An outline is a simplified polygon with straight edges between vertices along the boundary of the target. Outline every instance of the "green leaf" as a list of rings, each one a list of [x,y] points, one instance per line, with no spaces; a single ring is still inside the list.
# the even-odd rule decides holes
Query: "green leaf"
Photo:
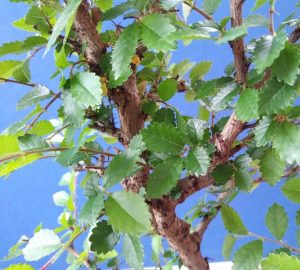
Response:
[[[38,149],[48,148],[49,146],[44,139],[34,134],[26,134],[26,135],[18,137],[19,146],[22,151],[24,151]]]
[[[42,85],[37,85],[33,87],[33,89],[24,96],[21,99],[17,104],[16,108],[18,109],[16,110],[21,110],[26,108],[42,100],[44,100],[50,98],[51,96],[50,90],[46,87]]]
[[[1,135],[0,133],[0,146],[1,144],[0,151],[0,156],[1,156],[12,153],[20,151],[18,141],[18,137],[14,135]]]
[[[233,247],[237,239],[234,235],[230,234],[228,234],[225,239],[223,245],[222,249],[222,253],[223,257],[227,260],[229,260],[231,256]]]
[[[258,73],[262,73],[266,68],[271,66],[273,64],[274,60],[278,58],[280,54],[281,51],[285,48],[285,44],[287,39],[286,34],[284,31],[280,31],[275,37],[269,36],[269,35],[261,37],[256,43],[253,53],[253,61],[256,67],[255,67],[258,72]]]
[[[160,264],[160,255],[163,249],[162,246],[162,237],[159,235],[154,235],[153,234],[151,243],[152,251],[152,259],[157,265]]]
[[[51,122],[46,120],[43,120],[36,122],[32,128],[29,132],[32,134],[37,134],[35,135],[42,136],[47,135],[55,131],[55,129],[51,123]]]
[[[18,241],[16,244],[9,248],[8,253],[7,255],[0,260],[0,262],[4,262],[15,258],[20,256],[23,255],[22,250],[23,247],[28,239],[27,237],[23,235]]]
[[[182,163],[182,159],[178,157],[173,157],[165,160],[156,167],[154,169],[153,173],[149,176],[146,187],[147,197],[152,198],[159,198],[163,195],[168,193],[177,183],[180,177],[181,172],[183,164]]]
[[[102,12],[103,11],[104,12],[112,8],[113,4],[113,0],[96,0],[95,2],[96,6],[100,8]]]
[[[144,255],[143,246],[139,238],[138,237],[127,234],[125,234],[124,237],[123,244],[123,248],[122,252],[125,259],[128,265],[134,269],[138,270],[142,270],[143,269]]]
[[[280,112],[282,110],[287,108],[292,105],[294,101],[297,97],[297,93],[294,88],[286,84],[278,82],[274,77],[267,84],[260,92],[258,106],[259,104],[259,112],[262,114],[267,114],[269,115]]]
[[[172,126],[168,125],[164,123],[154,123],[149,126],[141,132],[142,136],[143,136],[143,140],[147,148],[151,151],[159,153],[169,153],[176,154],[182,151],[185,144],[184,139],[181,133],[177,129]]]
[[[221,3],[221,0],[204,0],[202,6],[203,10],[209,14],[213,14],[217,9]]]
[[[297,245],[300,246],[300,229],[297,229],[296,234]]]
[[[293,202],[298,203],[300,203],[300,179],[296,178],[292,179],[291,179],[284,183],[284,184],[281,188],[282,191],[287,198]]]
[[[281,124],[277,122],[276,132],[273,136],[273,146],[277,151],[281,159],[291,164],[291,163],[295,162],[300,165],[300,129],[299,127],[288,122],[285,122]]]
[[[235,40],[244,36],[248,33],[247,29],[247,25],[245,24],[242,25],[234,27],[223,33],[223,35],[215,42],[218,44],[223,44],[228,42],[231,41]]]
[[[21,66],[23,65],[23,62],[21,61],[10,60],[6,60],[1,62],[0,63],[0,77],[4,79],[7,79],[11,77],[15,71],[16,70]],[[1,84],[1,79],[0,82]]]
[[[172,76],[178,80],[179,80],[183,79],[186,74],[194,65],[195,64],[188,59],[186,59],[182,61],[175,65],[172,72]]]
[[[151,228],[150,215],[148,207],[143,198],[137,194],[123,191],[119,191],[114,193],[110,195],[105,203],[106,212],[110,222],[114,229],[114,231],[131,234],[132,235],[139,235],[144,234],[149,232]]]
[[[104,200],[103,195],[102,193],[98,193],[96,196],[90,197],[81,210],[79,216],[79,221],[83,224],[93,225],[96,223],[98,216],[99,218],[100,213],[104,206]]]
[[[131,0],[132,3],[135,9],[142,11],[146,11],[145,10],[147,7],[150,1],[151,3],[151,0],[150,0]]]
[[[167,9],[167,10],[172,8],[176,6],[178,4],[182,2],[182,0],[160,0],[160,6],[165,9]]]
[[[177,29],[172,25],[168,17],[161,14],[151,14],[143,17],[141,28],[141,36],[144,43],[148,49],[155,49],[165,51],[175,48],[175,42],[167,37]]]
[[[97,196],[100,192],[101,191],[99,185],[99,178],[100,178],[98,174],[96,173],[88,173],[85,178],[86,181],[84,185],[84,189],[83,191],[84,195],[88,197],[92,197]]]
[[[87,107],[90,106],[95,106],[101,104],[102,98],[102,93],[101,89],[100,78],[93,73],[85,72],[82,72],[78,73],[70,80],[71,86],[70,90],[73,96],[79,104],[80,104]]]
[[[0,57],[9,54],[18,54],[23,53],[32,49],[38,46],[43,45],[47,43],[47,39],[43,38],[45,37],[35,36],[31,36],[33,37],[29,37],[22,41],[16,41],[2,44],[2,46],[0,46]]]
[[[35,269],[31,266],[27,264],[13,264],[15,265],[10,265],[10,266],[4,269],[5,270],[33,270]]]
[[[226,108],[232,100],[233,98],[237,93],[238,88],[237,87],[235,83],[230,83],[228,84],[215,95],[211,102],[212,103],[211,108],[214,111],[219,111]]]
[[[24,52],[24,50],[22,48],[22,41],[14,41],[16,42],[11,42],[2,44],[0,47],[0,57],[9,54],[18,54]]]
[[[234,264],[232,269],[235,270],[250,270],[257,269],[263,254],[263,248],[262,241],[260,240],[255,240],[243,246],[237,250],[234,256],[233,262]]]
[[[113,186],[118,183],[126,177],[132,175],[135,171],[137,167],[136,163],[138,160],[140,152],[139,150],[135,150],[127,149],[127,150],[118,155],[114,157],[110,163],[105,171],[104,175],[104,179],[103,179],[106,187],[108,188]]]
[[[153,117],[153,121],[151,122],[163,123],[174,126],[176,126],[176,121],[175,114],[173,110],[169,108],[162,108],[156,112]]]
[[[125,12],[133,8],[134,6],[131,1],[127,1],[113,7],[105,12],[102,16],[101,20],[103,21],[112,20],[112,19],[116,18],[121,15]]]
[[[69,61],[68,63],[67,58],[64,47],[62,47],[62,49],[61,47],[59,51],[57,48],[54,52],[55,64],[57,68],[64,69],[69,66]]]
[[[244,23],[249,27],[257,27],[261,26],[268,27],[269,25],[269,20],[265,16],[257,14],[252,14],[254,15],[249,15],[249,16],[245,18]]]
[[[76,147],[64,151],[59,154],[56,159],[56,160],[61,166],[65,167],[70,166],[74,164],[76,164],[83,160],[88,159],[90,158],[90,154],[89,154],[85,152],[80,152],[77,147]]]
[[[297,211],[296,220],[296,225],[300,225],[300,210]]]
[[[269,230],[276,239],[281,240],[286,232],[286,231],[288,227],[288,217],[284,207],[276,203],[274,203],[268,210],[268,211],[265,218],[265,222]]]
[[[258,147],[267,145],[267,143],[271,141],[273,137],[273,135],[276,131],[276,123],[271,120],[271,118],[267,117],[263,117],[259,122],[257,126],[254,131],[255,139],[257,148]]]
[[[12,172],[29,164],[39,159],[42,155],[40,154],[31,154],[23,157],[18,158],[14,160],[4,163],[0,164],[0,176],[4,176],[8,175]]]
[[[274,149],[270,148],[264,152],[264,153],[260,160],[260,170],[262,174],[262,176],[270,185],[274,185],[278,182],[279,182],[284,172],[285,168],[285,162],[281,160],[278,154]]]
[[[49,39],[44,55],[46,55],[49,51],[50,49],[56,41],[56,40],[67,25],[69,21],[73,18],[74,18],[74,14],[75,14],[81,2],[81,0],[69,0],[67,4],[63,11],[60,15],[52,31],[52,33]]]
[[[130,65],[132,57],[135,55],[135,51],[138,44],[139,30],[139,24],[133,23],[124,29],[121,34],[114,47],[112,53],[112,69],[114,73],[115,80],[117,80],[121,77],[127,78],[131,74],[131,70]]]
[[[210,118],[210,114],[209,109],[208,111],[205,107],[201,106],[200,105],[198,112],[198,118],[201,120],[208,122],[209,118]]]
[[[39,8],[37,5],[32,5],[27,14],[25,18],[25,28],[23,23],[22,27],[23,26],[27,32],[29,30],[33,32],[33,30],[34,28],[34,32],[40,32],[48,36],[50,30],[51,31],[52,30],[50,25],[47,22],[45,18],[45,14],[46,16],[49,14],[47,14],[45,9],[42,10],[40,6]],[[34,27],[31,30],[27,25],[30,25]]]
[[[165,80],[159,84],[157,91],[159,96],[163,101],[167,101],[168,100],[175,95],[175,94],[177,90],[177,81],[173,79],[167,79]]]
[[[61,247],[62,245],[60,238],[51,230],[47,229],[41,229],[39,232],[35,233],[33,237],[31,238],[26,246],[23,250],[24,257],[26,261],[36,261],[52,253]]]
[[[223,165],[219,165],[213,170],[212,175],[212,176],[215,181],[217,185],[223,185],[227,183],[231,178],[234,172],[234,169],[232,165],[230,164],[221,164]]]
[[[268,2],[270,0],[256,0],[255,5],[252,9],[253,11],[259,8]]]
[[[210,159],[206,150],[202,147],[198,147],[196,148],[191,150],[186,158],[185,163],[186,169],[197,176],[204,175],[206,174],[210,163]]]
[[[71,94],[70,92],[64,91],[63,94],[63,102],[64,106],[63,108],[65,116],[65,122],[74,126],[75,127],[80,128],[81,126],[84,122],[84,111],[82,107],[83,106],[80,106],[76,100]]]
[[[22,48],[24,50],[29,51],[36,47],[43,45],[47,43],[47,39],[41,36],[30,36],[32,37],[28,37],[23,41]]]
[[[246,122],[259,117],[258,106],[259,95],[257,90],[252,89],[247,89],[242,92],[238,101],[236,105],[236,114],[239,119],[244,122]]]
[[[250,172],[245,168],[236,168],[235,172],[234,173],[234,179],[237,186],[240,190],[247,192],[250,190],[252,183],[252,178]]]
[[[287,270],[296,270],[300,269],[300,261],[297,257],[293,256],[290,256],[284,253],[277,254],[273,254],[271,253],[266,259],[262,260],[260,264],[261,264],[262,270]]]
[[[279,81],[282,81],[290,85],[294,84],[297,78],[297,75],[299,71],[299,67],[300,55],[299,49],[294,45],[292,44],[286,43],[284,50],[282,50],[279,56],[274,62],[272,66],[272,71],[277,77]]]
[[[95,228],[93,228],[91,236],[90,235],[89,240],[91,243],[91,250],[97,253],[98,254],[105,254],[113,250],[118,241],[119,237],[117,233],[114,232],[112,228],[105,219],[104,221],[99,222]]]
[[[30,68],[29,66],[30,62],[29,60],[25,60],[22,65],[15,70],[13,74],[14,79],[18,81],[19,82],[26,83],[30,82],[31,79]]]
[[[208,61],[204,61],[195,65],[192,69],[189,76],[192,81],[194,81],[198,80],[203,79],[205,75],[209,72],[212,66],[212,62]]]
[[[230,232],[235,234],[246,235],[248,234],[248,231],[242,221],[237,212],[232,208],[228,205],[223,205],[221,208],[221,214],[224,225],[226,229]]]
[[[205,126],[206,122],[196,119],[189,119],[187,123],[186,130],[187,133],[190,140],[193,144],[197,144],[200,143],[203,138],[205,130]]]

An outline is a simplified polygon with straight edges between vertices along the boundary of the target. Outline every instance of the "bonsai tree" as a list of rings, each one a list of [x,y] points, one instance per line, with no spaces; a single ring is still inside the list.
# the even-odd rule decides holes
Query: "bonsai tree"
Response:
[[[299,248],[282,240],[289,224],[285,208],[276,202],[267,210],[266,225],[274,238],[269,238],[250,232],[230,203],[239,192],[250,192],[264,182],[274,187],[282,181],[281,191],[293,203],[300,203],[300,181],[299,177],[300,151],[299,107],[297,103],[299,92],[299,74],[300,52],[297,42],[300,37],[299,19],[291,9],[289,17],[274,24],[275,0],[254,0],[248,16],[243,16],[244,0],[229,0],[227,16],[219,21],[213,17],[222,0],[185,1],[177,0],[130,0],[115,4],[110,0],[9,0],[28,4],[28,11],[25,17],[13,22],[14,26],[30,33],[27,39],[1,44],[0,56],[28,53],[23,60],[1,60],[0,65],[0,80],[4,85],[14,83],[29,86],[29,91],[17,104],[17,111],[32,106],[32,110],[29,115],[6,128],[0,135],[0,175],[4,177],[30,163],[49,158],[71,170],[61,178],[60,184],[69,187],[70,193],[61,192],[54,194],[54,202],[62,207],[58,227],[53,230],[38,227],[31,238],[24,237],[9,250],[6,260],[22,255],[26,263],[9,265],[8,270],[31,270],[30,262],[49,256],[49,260],[40,269],[48,269],[64,252],[68,253],[68,269],[97,269],[101,263],[117,270],[123,260],[133,269],[143,269],[144,253],[140,236],[145,235],[152,239],[153,253],[153,264],[168,270],[174,265],[184,265],[191,270],[209,270],[208,260],[201,251],[202,239],[212,220],[220,214],[228,233],[223,248],[224,257],[229,259],[234,243],[242,237],[253,237],[235,252],[233,259],[235,270],[254,270],[260,264],[263,270],[300,269]],[[178,42],[182,42],[187,46],[192,42],[207,43],[208,49],[212,46],[212,41],[219,46],[230,46],[232,53],[232,64],[225,66],[224,76],[206,80],[205,76],[209,71],[212,63],[207,61],[194,64],[187,60],[176,64],[171,62],[171,52],[176,51]],[[45,85],[30,81],[30,61],[42,54],[53,54],[57,72],[48,75],[59,82],[57,89],[51,90]],[[184,95],[188,101],[199,101],[199,114],[193,117],[184,115],[169,102],[171,98]],[[200,201],[182,219],[176,215],[176,208],[196,193]],[[81,209],[76,208],[76,191],[82,188],[87,201]],[[56,122],[47,120],[47,111],[54,104],[59,105]],[[271,241],[278,249],[263,255],[263,244]],[[248,36],[249,27],[262,27],[264,35]],[[75,242],[80,235],[85,237],[83,249],[76,249]],[[264,16],[256,14],[262,6],[269,10]],[[189,21],[189,13],[197,14],[197,22]],[[162,238],[167,241],[169,249],[162,245]],[[299,211],[294,223],[300,225]],[[204,194],[211,194],[208,200],[201,199]],[[167,261],[165,265],[161,259],[163,255]],[[300,4],[295,1],[295,10]]]

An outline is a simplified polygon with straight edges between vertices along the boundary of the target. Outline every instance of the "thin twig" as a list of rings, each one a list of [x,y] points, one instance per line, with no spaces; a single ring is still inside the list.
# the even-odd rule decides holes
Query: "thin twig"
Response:
[[[72,64],[70,71],[70,77],[74,76],[73,75],[73,71],[76,65],[78,65],[78,64],[86,62],[85,60],[81,60],[79,61],[78,61]]]
[[[269,29],[272,36],[276,35],[275,34],[274,21],[274,16],[275,8],[273,4],[271,7],[270,5],[269,16]]]
[[[240,150],[246,146],[247,146],[247,143],[253,139],[253,135],[251,135],[253,134],[249,135],[242,139],[239,144],[235,146],[235,147],[231,149],[230,156],[234,155],[235,154],[240,151]]]
[[[45,148],[32,150],[15,153],[8,155],[0,159],[0,163],[2,163],[6,161],[21,157],[24,157],[28,155],[37,153],[56,152],[65,151],[70,149],[72,148],[64,147],[54,147],[50,148]],[[111,153],[88,148],[84,147],[80,147],[79,150],[80,151],[89,153],[98,154],[109,157],[114,157],[117,155],[112,153]],[[154,168],[150,165],[138,161],[135,163],[141,166],[150,170]]]
[[[36,85],[37,84],[30,83],[26,83],[10,79],[7,79],[0,77],[0,83],[1,81],[6,82],[14,83],[18,84],[31,87],[35,87]]]
[[[52,135],[47,138],[46,139],[46,140],[50,140],[66,128],[71,124],[67,124],[63,126],[52,134]]]
[[[184,1],[183,3],[190,7],[192,8],[190,9],[192,9],[200,14],[205,18],[208,20],[213,20],[213,17],[212,16],[208,14],[204,11],[188,1]]]
[[[45,45],[43,46],[42,46],[34,50],[33,53],[32,53],[27,57],[26,61],[30,60],[31,59],[42,49],[46,47]]]
[[[62,93],[60,92],[54,95],[54,96],[48,103],[36,116],[33,120],[28,126],[25,131],[25,134],[28,133],[28,132],[34,125],[42,115],[43,113],[47,111],[52,104],[60,97]]]
[[[266,242],[274,243],[278,245],[289,249],[291,251],[300,254],[300,249],[297,248],[287,243],[282,240],[278,240],[269,238],[264,236],[259,235],[255,233],[249,232],[248,235],[262,240]]]
[[[80,254],[74,249],[75,248],[71,246],[67,248],[67,251],[73,255],[74,257],[79,258]],[[83,265],[87,268],[90,269],[91,267],[88,259],[87,259],[83,261]]]
[[[63,247],[54,254],[40,269],[41,270],[45,270],[51,265],[55,263],[55,262],[58,258],[63,252],[63,251],[67,250],[80,235],[86,231],[86,228],[84,228],[79,231],[70,239],[63,245]]]
[[[291,167],[285,171],[284,175],[280,178],[282,179],[283,178],[287,178],[293,174],[293,173],[297,173],[300,172],[300,166],[295,166],[297,167]],[[260,177],[259,177],[253,181],[254,184],[258,184],[266,181],[265,180],[262,176]]]

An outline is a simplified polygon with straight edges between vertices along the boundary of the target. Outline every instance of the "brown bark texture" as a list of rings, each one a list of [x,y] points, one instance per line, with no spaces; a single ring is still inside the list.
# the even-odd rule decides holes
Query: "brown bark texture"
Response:
[[[211,217],[205,216],[195,232],[191,232],[189,224],[177,217],[175,210],[177,205],[185,201],[185,199],[194,193],[213,184],[213,180],[208,172],[206,176],[198,177],[192,176],[179,181],[178,186],[181,191],[181,195],[179,199],[172,199],[166,195],[160,199],[155,199],[148,202],[152,218],[152,222],[155,229],[158,234],[166,238],[173,249],[177,251],[183,263],[191,270],[208,270],[209,266],[207,261],[201,254],[200,247],[203,235],[211,220]],[[133,68],[133,73],[123,85],[114,89],[109,89],[108,97],[114,102],[117,107],[121,126],[121,135],[120,140],[123,144],[126,147],[134,135],[138,133],[144,127],[145,117],[141,108],[141,100],[138,91],[135,73]],[[96,25],[97,19],[93,18],[91,14],[95,14],[95,11],[91,12],[91,8],[86,0],[83,0],[77,12],[74,24],[78,39],[82,45],[86,45],[84,53],[90,70],[101,76],[103,75],[99,65],[99,61],[106,50],[105,44],[101,42],[101,37],[96,29]],[[232,144],[236,138],[243,129],[243,123],[237,120],[234,113],[230,118],[224,129],[215,140],[217,151],[213,159],[213,164],[211,169],[215,166],[228,160],[230,151]],[[243,39],[239,39],[230,43],[233,51],[237,75],[236,76],[237,82],[243,85],[246,80],[246,76],[248,68],[248,64],[245,54]],[[137,192],[146,183],[149,171],[145,169],[132,177],[123,181],[123,185],[126,190]],[[233,28],[234,27],[242,24],[242,1],[238,0],[231,0],[231,19]]]

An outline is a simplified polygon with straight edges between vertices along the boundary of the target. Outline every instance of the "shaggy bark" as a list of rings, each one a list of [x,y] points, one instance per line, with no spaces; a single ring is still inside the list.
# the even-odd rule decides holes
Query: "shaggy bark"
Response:
[[[182,261],[186,267],[191,270],[208,270],[209,266],[207,260],[201,255],[200,248],[200,239],[197,234],[190,233],[190,225],[177,217],[175,211],[176,203],[168,198],[152,200],[150,204],[153,218],[153,224],[157,232],[168,240],[170,246],[174,248],[179,254]]]

